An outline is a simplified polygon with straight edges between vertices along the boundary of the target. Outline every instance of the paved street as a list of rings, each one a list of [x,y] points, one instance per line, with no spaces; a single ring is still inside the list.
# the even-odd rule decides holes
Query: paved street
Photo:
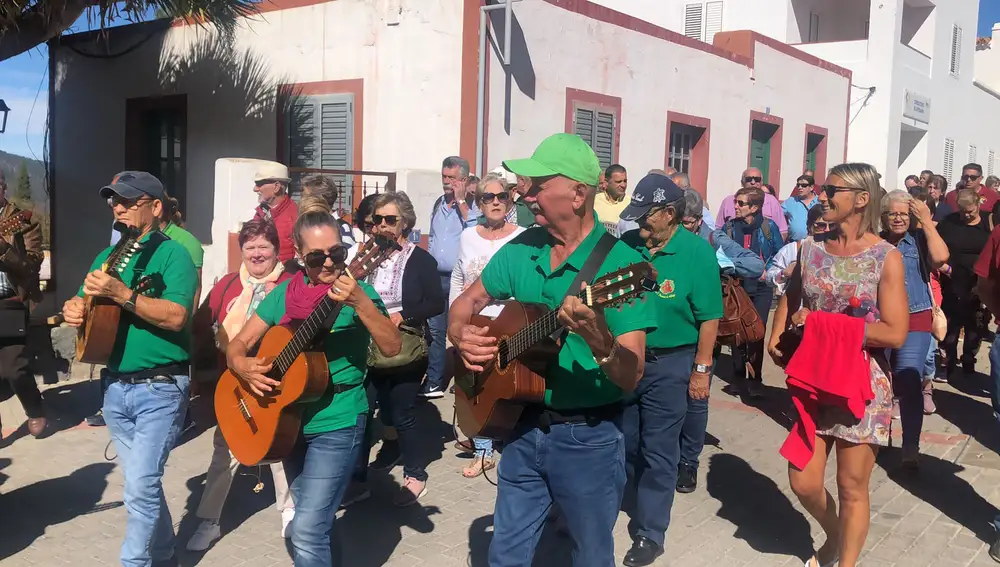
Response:
[[[51,436],[37,441],[26,434],[26,427],[11,431],[24,419],[15,399],[0,405],[5,439],[0,449],[0,515],[3,519],[0,562],[5,567],[72,565],[83,566],[115,566],[127,516],[122,503],[122,478],[113,461],[106,430],[80,426],[80,420],[96,406],[97,386],[78,371],[76,379],[47,387],[46,400],[56,417]],[[695,567],[702,565],[763,566],[800,565],[810,552],[819,528],[807,519],[789,491],[785,463],[776,452],[786,432],[785,401],[781,375],[770,366],[764,376],[769,386],[769,402],[752,409],[722,391],[723,381],[714,381],[709,432],[697,492],[677,497],[665,555],[656,565]],[[993,450],[1000,445],[991,420],[988,398],[983,395],[985,375],[955,383],[960,389],[940,387],[936,397],[940,412],[925,422],[923,471],[917,479],[896,474],[897,451],[883,451],[871,483],[873,519],[866,556],[860,564],[866,567],[995,565],[986,553],[986,543],[992,536],[993,503],[1000,503],[1000,466]],[[485,479],[466,480],[458,473],[465,462],[452,448],[451,396],[432,404],[421,404],[420,423],[426,433],[430,483],[421,507],[395,509],[390,501],[402,478],[398,467],[392,475],[374,475],[374,497],[341,513],[336,524],[345,567],[486,565],[495,490]],[[259,473],[266,487],[255,495],[256,471],[247,470],[235,483],[222,519],[224,537],[205,554],[181,553],[182,566],[291,566],[291,560],[280,532],[267,467]],[[164,482],[173,518],[183,543],[198,523],[194,517],[211,451],[211,428],[191,431],[170,457]],[[570,542],[547,529],[534,565],[569,566]],[[629,546],[624,513],[616,531],[619,559]],[[196,417],[201,425],[211,422],[201,403]],[[983,348],[979,369],[988,369]]]

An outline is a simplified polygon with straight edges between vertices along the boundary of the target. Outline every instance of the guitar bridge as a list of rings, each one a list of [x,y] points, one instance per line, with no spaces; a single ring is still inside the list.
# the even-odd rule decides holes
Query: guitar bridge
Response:
[[[258,427],[255,420],[250,412],[246,402],[246,400],[241,389],[237,387],[234,390],[234,395],[237,401],[239,410],[245,421],[248,425],[252,433],[256,434],[258,431]]]

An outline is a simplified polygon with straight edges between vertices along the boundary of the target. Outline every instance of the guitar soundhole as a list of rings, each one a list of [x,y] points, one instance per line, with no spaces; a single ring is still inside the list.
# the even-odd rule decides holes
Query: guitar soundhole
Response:
[[[258,431],[258,427],[255,420],[249,410],[245,398],[241,389],[238,387],[234,389],[234,395],[238,404],[239,410],[245,421],[248,425],[252,433],[256,434]]]

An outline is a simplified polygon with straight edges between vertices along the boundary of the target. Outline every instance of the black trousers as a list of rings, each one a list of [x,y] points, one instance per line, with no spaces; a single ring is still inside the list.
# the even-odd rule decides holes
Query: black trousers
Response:
[[[942,304],[942,309],[948,321],[947,332],[945,337],[941,344],[946,356],[946,367],[949,373],[957,366],[958,360],[957,345],[961,331],[964,329],[963,353],[961,359],[963,364],[974,366],[988,317],[978,296],[971,294],[964,298],[959,298],[952,294],[944,293]]]
[[[0,400],[5,400],[17,396],[28,418],[37,418],[44,417],[44,410],[42,398],[33,373],[30,368],[24,338],[17,339],[0,339]]]

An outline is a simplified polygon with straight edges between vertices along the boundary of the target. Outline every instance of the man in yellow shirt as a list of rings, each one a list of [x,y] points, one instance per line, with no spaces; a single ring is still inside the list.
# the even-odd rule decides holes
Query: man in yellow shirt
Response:
[[[613,164],[606,169],[604,173],[605,182],[595,197],[594,210],[601,222],[605,224],[606,228],[617,236],[617,224],[621,213],[628,204],[626,197],[628,183],[626,169],[618,164]]]

